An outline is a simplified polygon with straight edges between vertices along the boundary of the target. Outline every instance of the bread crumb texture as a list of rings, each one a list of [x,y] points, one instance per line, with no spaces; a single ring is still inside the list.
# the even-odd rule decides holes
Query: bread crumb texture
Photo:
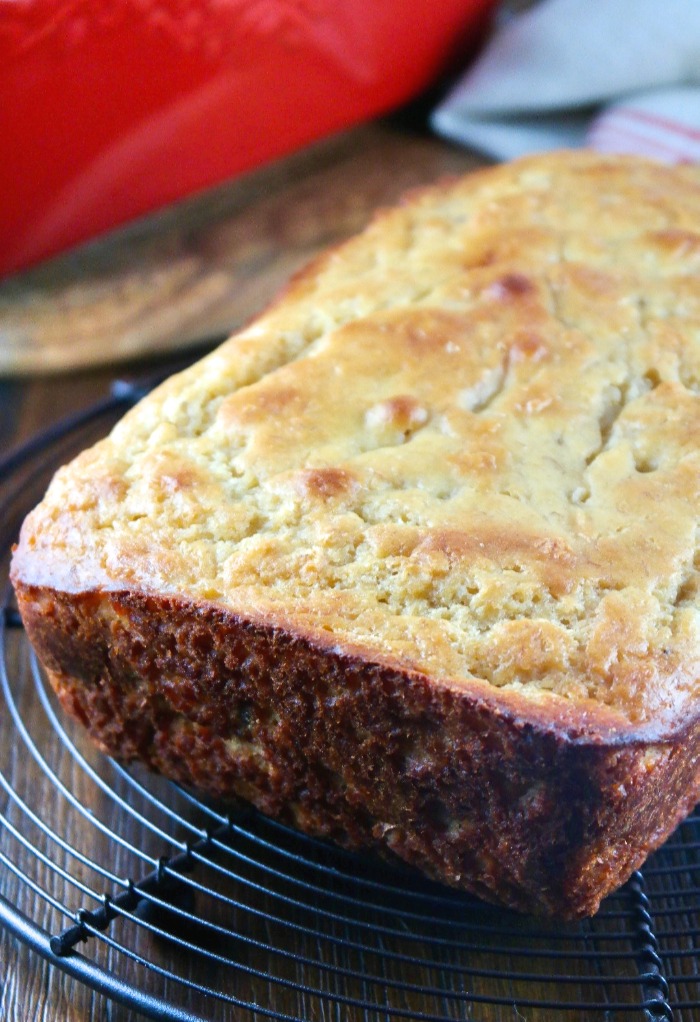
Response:
[[[73,591],[128,588],[211,601],[241,614],[458,685],[516,690],[537,704],[559,700],[603,704],[631,724],[680,720],[696,694],[700,648],[698,514],[700,476],[700,171],[580,152],[527,159],[420,191],[301,273],[268,311],[200,363],[166,382],[125,417],[109,437],[58,472],[45,499],[24,527],[14,570],[21,581]]]

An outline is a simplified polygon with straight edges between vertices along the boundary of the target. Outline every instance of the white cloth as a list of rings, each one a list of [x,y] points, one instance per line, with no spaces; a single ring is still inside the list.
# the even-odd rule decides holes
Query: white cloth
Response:
[[[700,0],[544,0],[535,7],[504,22],[476,62],[431,116],[436,132],[501,159],[556,148],[585,145],[608,151],[641,153],[672,162],[700,161]]]

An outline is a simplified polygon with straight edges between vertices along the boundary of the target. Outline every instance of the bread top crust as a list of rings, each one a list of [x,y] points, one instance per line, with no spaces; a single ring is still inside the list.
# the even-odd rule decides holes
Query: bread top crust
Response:
[[[577,151],[529,158],[422,190],[304,270],[270,309],[201,362],[168,381],[125,416],[109,437],[57,473],[43,503],[26,519],[12,569],[17,582],[71,591],[133,589],[216,603],[245,618],[280,626],[328,646],[425,675],[537,720],[579,721],[588,734],[664,735],[697,712],[700,653],[698,514],[700,465],[700,170]]]

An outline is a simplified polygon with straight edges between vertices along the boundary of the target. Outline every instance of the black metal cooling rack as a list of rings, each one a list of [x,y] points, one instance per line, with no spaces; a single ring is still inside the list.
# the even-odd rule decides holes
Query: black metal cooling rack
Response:
[[[54,467],[102,433],[145,389],[118,381],[108,398],[32,441],[0,463],[0,559],[6,588],[0,623],[0,923],[54,965],[119,1002],[150,1017],[191,1022],[222,1019],[351,1020],[456,1020],[550,1022],[561,1019],[691,1020],[700,1017],[700,816],[693,816],[622,890],[608,898],[592,921],[554,926],[498,909],[430,883],[411,872],[310,839],[250,811],[227,812],[171,784],[101,757],[60,713],[25,638],[6,576],[10,549],[23,515],[38,500]]]

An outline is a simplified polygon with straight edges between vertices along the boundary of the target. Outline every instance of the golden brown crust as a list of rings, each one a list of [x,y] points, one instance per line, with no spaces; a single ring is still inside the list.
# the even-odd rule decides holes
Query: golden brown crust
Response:
[[[23,527],[12,570],[33,635],[65,700],[112,752],[135,729],[133,690],[146,702],[145,732],[161,734],[156,748],[137,745],[148,762],[223,794],[226,782],[271,812],[293,814],[310,830],[345,829],[353,842],[380,840],[428,871],[518,906],[584,912],[652,848],[697,795],[695,747],[700,685],[700,556],[697,537],[700,494],[700,171],[581,152],[531,158],[422,191],[297,276],[279,302],[201,363],[167,382],[124,418],[112,435],[57,474],[46,497]],[[284,667],[295,679],[294,657],[305,663],[312,707],[324,707],[313,761],[295,762],[289,780],[268,793],[260,756],[282,771],[267,724],[258,737],[265,750],[224,742],[222,727],[239,727],[235,703],[228,722],[204,733],[189,712],[162,732],[152,723],[167,682],[169,700],[209,666],[211,654],[173,662],[171,680],[155,677],[163,658],[111,667],[108,620],[115,602],[139,618],[149,608],[148,642],[184,643],[162,617],[173,613],[184,631],[204,619],[221,641],[254,649],[256,707]],[[367,771],[336,783],[333,749],[349,725],[329,710],[317,685],[326,676],[340,708],[344,675],[361,683],[366,706],[349,703],[374,735],[396,718],[422,735],[421,764],[383,765],[379,740],[349,760]],[[460,812],[477,837],[448,840],[429,814],[446,797],[455,835]],[[293,728],[304,739],[301,688],[278,739],[291,757]],[[214,674],[203,702],[225,711]],[[358,791],[371,800],[372,825],[362,821]],[[93,600],[97,618],[91,638],[85,613]],[[563,880],[544,876],[548,854]],[[425,714],[441,737],[425,737]],[[74,615],[84,642],[68,635]],[[511,819],[500,792],[512,789]],[[483,806],[473,789],[491,784]],[[592,791],[575,794],[589,771]],[[214,765],[228,781],[205,779]],[[528,852],[526,828],[538,832]]]
[[[671,741],[606,743],[572,734],[552,719],[544,726],[479,703],[472,695],[434,684],[430,678],[315,645],[306,638],[242,620],[220,608],[134,593],[66,594],[19,585],[18,596],[29,636],[47,668],[64,708],[81,720],[104,751],[125,761],[136,760],[214,796],[240,795],[268,813],[351,847],[371,846],[394,853],[434,877],[517,909],[572,918],[594,912],[603,896],[624,881],[694,804],[699,787],[700,726],[696,721]]]

